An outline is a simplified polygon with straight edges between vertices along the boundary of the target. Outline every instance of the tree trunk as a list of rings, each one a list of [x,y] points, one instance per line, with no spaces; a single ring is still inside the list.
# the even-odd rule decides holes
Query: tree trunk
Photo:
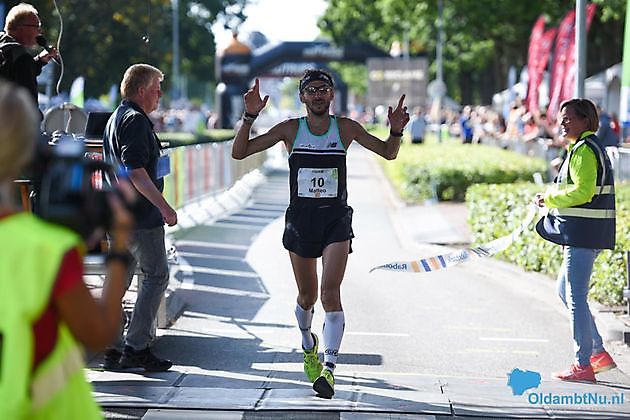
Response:
[[[462,70],[459,74],[459,83],[461,95],[461,104],[473,104],[473,83],[472,72],[469,70]]]

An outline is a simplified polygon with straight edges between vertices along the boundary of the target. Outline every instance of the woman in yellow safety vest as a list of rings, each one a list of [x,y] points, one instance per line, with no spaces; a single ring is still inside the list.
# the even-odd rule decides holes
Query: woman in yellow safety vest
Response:
[[[587,301],[590,278],[595,260],[602,249],[614,249],[616,224],[614,179],[611,164],[599,138],[595,134],[600,123],[595,105],[589,100],[577,98],[563,102],[560,107],[559,120],[561,135],[569,141],[568,153],[552,186],[544,193],[537,193],[534,199],[535,204],[549,209],[548,214],[537,223],[536,229],[540,236],[546,240],[563,246],[563,260],[557,282],[558,293],[564,305],[568,308],[576,353],[574,361],[567,370],[552,374],[556,378],[562,380],[596,382],[595,374],[615,368],[616,364],[604,347],[602,338],[597,329]]]
[[[95,351],[102,350],[116,337],[121,321],[121,304],[127,260],[126,242],[132,220],[118,199],[110,198],[110,205],[114,212],[113,242],[110,256],[107,260],[108,275],[101,299],[94,299],[83,282],[83,245],[79,236],[65,228],[48,223],[29,213],[18,211],[15,206],[13,181],[33,155],[39,122],[37,110],[24,89],[5,82],[0,82],[0,199],[0,419],[85,419],[102,418],[100,410],[91,394],[91,388],[84,376],[83,346]]]

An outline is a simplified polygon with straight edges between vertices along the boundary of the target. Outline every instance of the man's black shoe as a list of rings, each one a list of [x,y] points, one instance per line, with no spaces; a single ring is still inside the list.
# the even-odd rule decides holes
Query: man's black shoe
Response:
[[[110,348],[105,351],[104,356],[104,361],[101,367],[105,370],[111,370],[113,371],[121,369],[120,362],[121,357],[123,353],[114,348]]]
[[[159,358],[154,355],[148,347],[143,350],[136,351],[131,346],[125,346],[122,356],[120,360],[120,365],[122,369],[128,369],[141,368],[148,372],[160,372],[169,370],[172,366],[172,362],[168,360]]]

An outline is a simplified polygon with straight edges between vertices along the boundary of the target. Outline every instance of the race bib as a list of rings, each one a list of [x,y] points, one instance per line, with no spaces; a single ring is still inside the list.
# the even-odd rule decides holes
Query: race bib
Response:
[[[159,179],[164,177],[170,173],[170,156],[167,154],[159,157],[157,164],[157,166],[156,177]]]
[[[298,189],[298,197],[313,198],[336,198],[338,191],[338,168],[299,168],[297,177]]]

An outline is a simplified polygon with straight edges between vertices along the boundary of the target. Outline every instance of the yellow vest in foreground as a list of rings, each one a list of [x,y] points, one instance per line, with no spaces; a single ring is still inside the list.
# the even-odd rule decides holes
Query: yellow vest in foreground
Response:
[[[64,228],[49,224],[30,214],[20,213],[0,220],[0,333],[2,338],[0,358],[0,419],[97,419],[102,418],[98,407],[91,394],[92,389],[85,379],[83,353],[65,324],[59,324],[57,341],[52,351],[32,373],[34,348],[33,325],[47,307],[63,256],[72,248],[82,244],[78,236]]]

